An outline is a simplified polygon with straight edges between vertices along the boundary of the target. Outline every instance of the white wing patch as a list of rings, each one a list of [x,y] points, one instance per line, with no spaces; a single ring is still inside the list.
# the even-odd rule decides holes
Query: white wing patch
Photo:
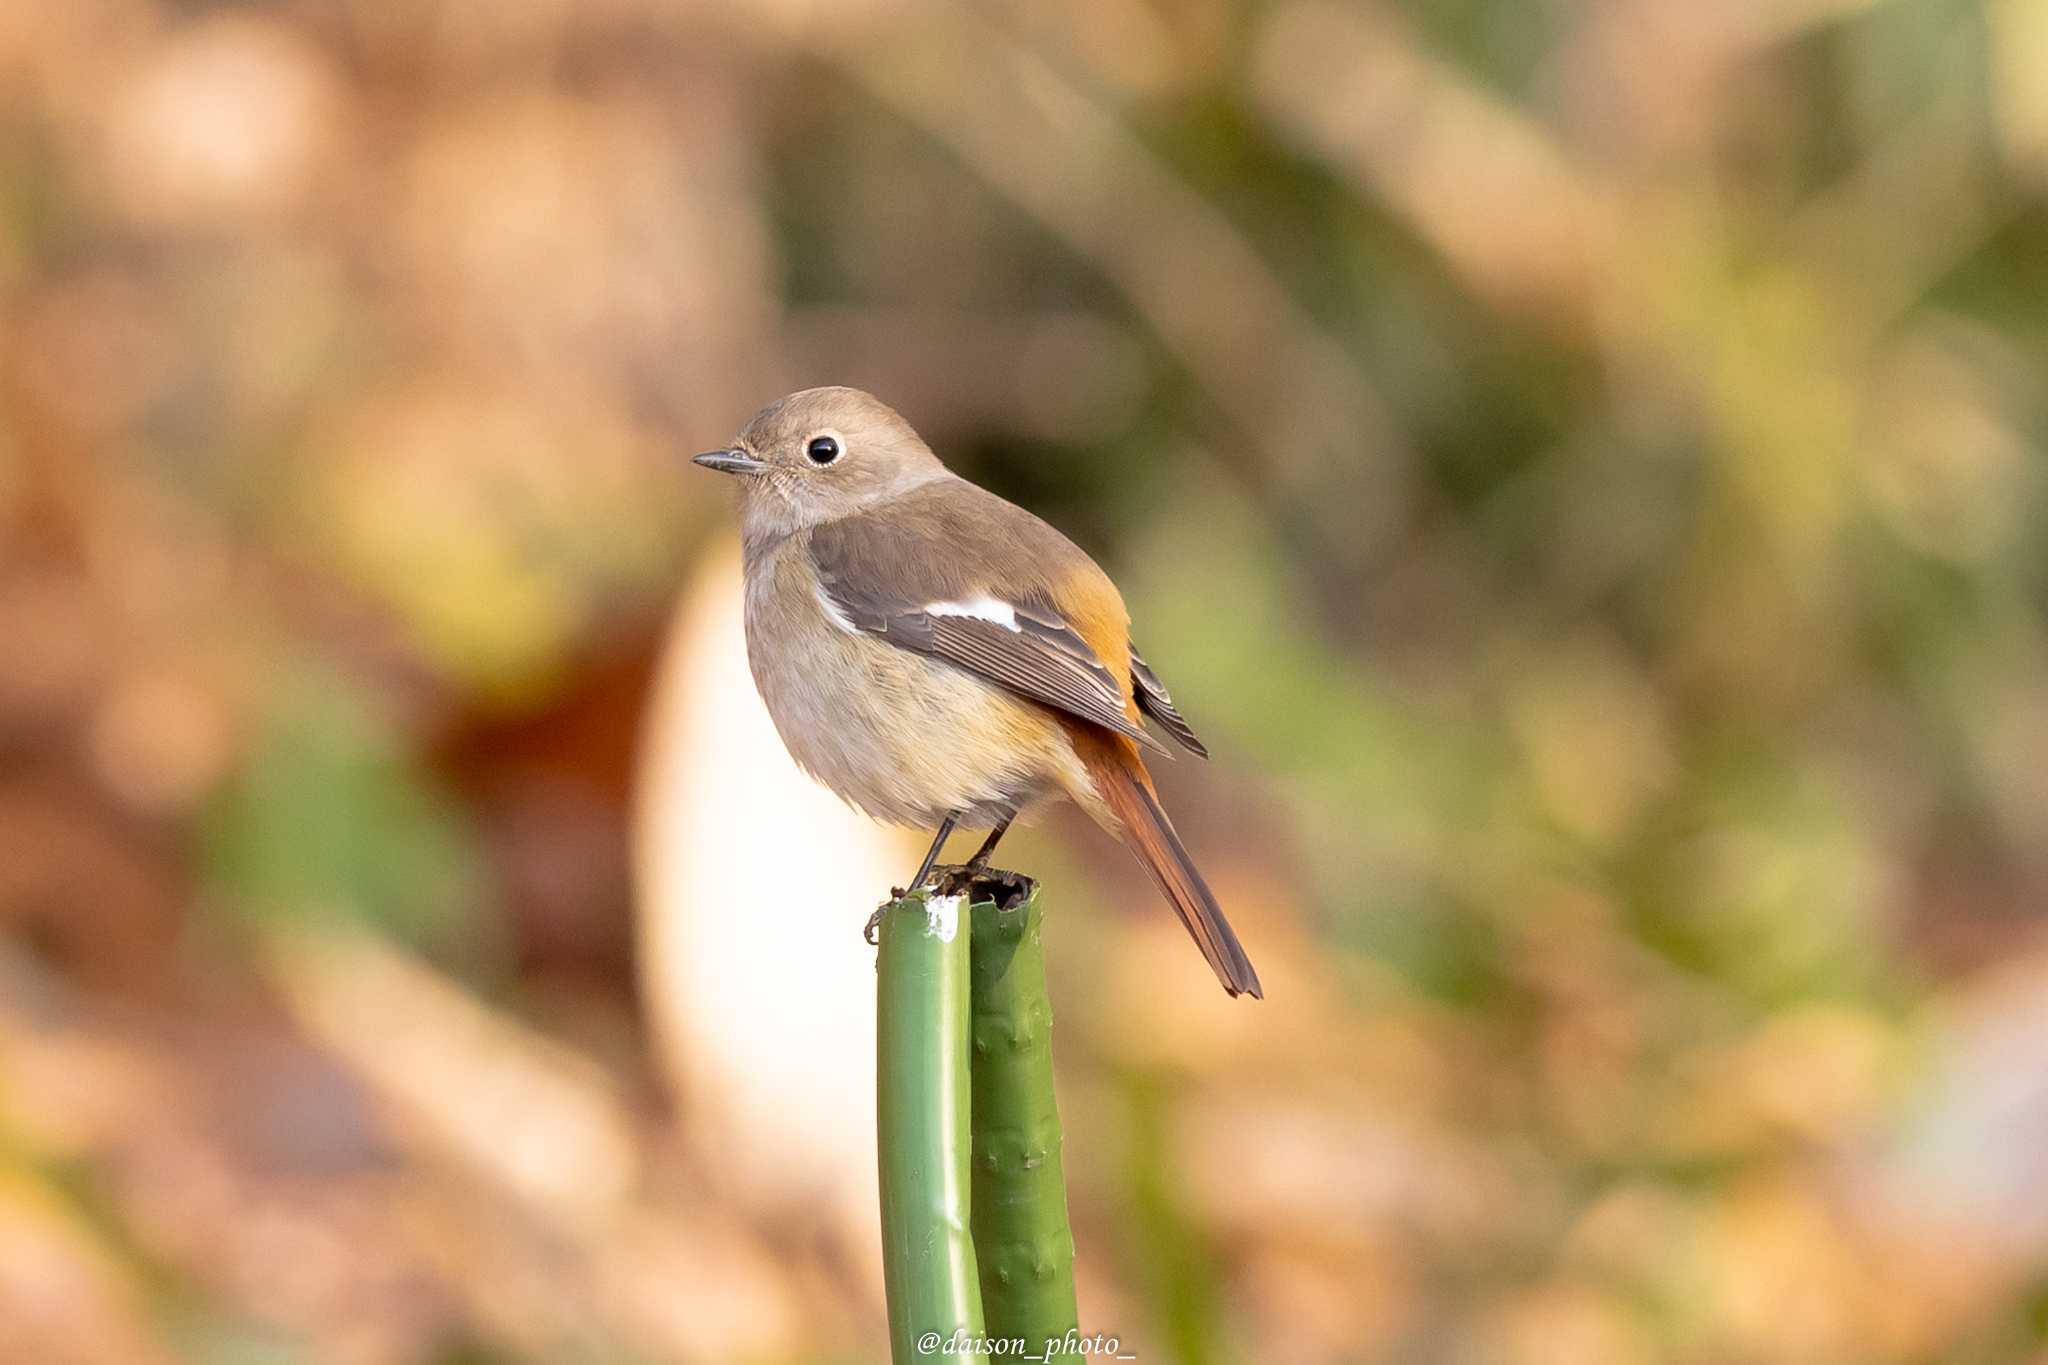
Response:
[[[920,609],[927,615],[973,618],[999,625],[1014,633],[1021,631],[1015,608],[1011,604],[986,595],[982,595],[965,601],[943,601],[926,604]]]

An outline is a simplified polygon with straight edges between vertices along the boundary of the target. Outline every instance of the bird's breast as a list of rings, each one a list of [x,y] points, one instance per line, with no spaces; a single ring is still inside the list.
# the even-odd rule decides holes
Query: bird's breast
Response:
[[[800,538],[792,538],[749,564],[745,613],[750,668],[769,714],[796,763],[843,798],[877,818],[930,828],[957,811],[974,823],[988,823],[1059,789],[1076,766],[1071,744],[1049,713],[951,665],[929,659],[857,631],[828,609]]]

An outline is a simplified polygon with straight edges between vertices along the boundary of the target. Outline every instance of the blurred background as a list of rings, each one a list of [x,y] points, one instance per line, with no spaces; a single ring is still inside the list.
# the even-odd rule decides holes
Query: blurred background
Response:
[[[868,911],[922,843],[865,824],[791,772],[745,677],[729,485],[684,463],[787,388],[845,382],[880,392],[957,467],[1067,529],[1125,586],[1141,643],[1216,756],[1163,766],[1163,791],[1262,969],[1268,1001],[1229,1003],[1138,870],[1069,811],[1011,837],[1003,860],[1045,879],[1084,1328],[1114,1333],[1143,1361],[1560,1365],[2048,1362],[2048,74],[2048,8],[2033,0],[1410,0],[1360,5],[1173,0],[662,4],[646,0],[72,0],[0,7],[0,1361],[25,1365],[877,1362],[885,1352],[873,1225]]]

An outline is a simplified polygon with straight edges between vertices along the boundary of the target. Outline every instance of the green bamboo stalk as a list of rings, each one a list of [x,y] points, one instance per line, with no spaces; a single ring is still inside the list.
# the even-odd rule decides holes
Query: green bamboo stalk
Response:
[[[1062,1133],[1053,1086],[1050,1034],[1052,1018],[1046,990],[1038,886],[1028,878],[991,873],[977,880],[972,891],[972,1108],[975,1173],[972,1224],[989,1336],[1023,1340],[1029,1353],[1044,1351],[1047,1361],[1080,1361],[1077,1305],[1073,1274],[1075,1250],[1068,1219],[1062,1157]]]
[[[986,1362],[987,1355],[973,1351],[937,1352],[932,1344],[981,1338],[983,1319],[974,1245],[970,1236],[970,1090],[968,1044],[968,946],[965,898],[918,888],[884,908],[879,932],[877,1033],[878,1057],[877,1115],[884,1271],[893,1360],[898,1365],[943,1359]]]

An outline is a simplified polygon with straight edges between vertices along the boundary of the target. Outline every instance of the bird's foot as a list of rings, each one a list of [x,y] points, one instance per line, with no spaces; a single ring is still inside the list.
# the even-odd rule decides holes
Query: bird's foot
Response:
[[[912,888],[892,887],[889,899],[877,906],[867,921],[862,932],[863,940],[871,946],[878,946],[880,926],[889,909],[895,904],[911,894]],[[927,868],[926,881],[921,885],[931,885],[933,881]]]

